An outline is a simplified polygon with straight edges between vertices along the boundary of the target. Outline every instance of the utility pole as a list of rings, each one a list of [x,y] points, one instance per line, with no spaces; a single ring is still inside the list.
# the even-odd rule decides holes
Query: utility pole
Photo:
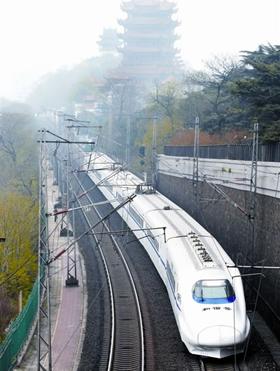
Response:
[[[52,371],[52,360],[51,337],[51,318],[50,295],[50,263],[49,238],[47,217],[52,214],[48,214],[48,191],[47,187],[48,175],[48,165],[47,144],[51,143],[60,144],[95,144],[94,142],[88,141],[70,141],[48,130],[44,129],[39,131],[41,133],[41,137],[39,141],[40,146],[39,169],[39,205],[38,248],[38,310],[37,339],[37,371]],[[47,134],[55,137],[55,140],[50,140],[46,138]]]
[[[127,118],[127,122],[126,127],[127,125],[126,132],[126,160],[127,168],[129,169],[131,162],[131,118],[134,110],[133,99],[134,88],[133,84],[131,80],[129,80],[127,84],[127,93],[126,106]]]
[[[50,257],[48,238],[48,224],[46,216],[48,212],[47,171],[48,167],[47,160],[46,130],[42,130],[41,133],[40,145],[39,182],[39,220],[38,253],[38,321],[37,330],[38,334],[37,339],[37,371],[52,371],[51,329],[50,295],[50,268],[47,263]],[[43,329],[43,325],[47,329]]]
[[[114,117],[113,112],[113,92],[110,92],[108,96],[108,127],[107,131],[109,139],[110,138],[112,138],[113,126]],[[108,151],[108,145],[107,141],[103,142],[102,141],[103,146],[106,150],[107,153]]]
[[[67,160],[65,161],[66,179],[66,207],[68,211],[70,207],[70,203],[74,203],[74,201],[70,201],[70,198],[72,198],[72,190],[71,186],[70,175],[72,172],[72,151],[70,150],[70,146],[73,142],[73,138],[71,134],[71,129],[91,128],[95,128],[99,129],[103,127],[95,125],[87,125],[91,122],[84,120],[80,120],[73,118],[66,118],[65,121],[71,122],[71,125],[66,127],[67,131],[66,135],[67,139]],[[80,285],[77,276],[77,259],[76,244],[73,244],[72,248],[67,250],[67,278],[65,282],[67,286],[71,287]],[[73,209],[72,213],[67,212],[67,245],[70,246],[70,218],[72,214],[72,236],[74,239],[74,234],[75,222],[74,215],[75,211]]]
[[[3,259],[1,269],[2,272],[7,272],[9,267],[8,262],[8,258],[9,252],[7,247],[5,243],[6,242],[6,238],[4,237],[0,237],[0,243],[3,243]]]
[[[153,117],[147,116],[149,117],[143,116],[141,116],[136,119],[141,120],[152,120],[153,127],[152,144],[152,149],[151,174],[152,186],[154,187],[156,186],[157,174],[157,124],[159,117],[157,116],[151,116]]]
[[[127,122],[126,139],[126,163],[128,168],[129,168],[131,159],[130,157],[130,153],[131,137],[131,116],[130,112],[127,116]]]
[[[74,244],[72,249],[67,249],[67,277],[65,282],[66,286],[78,286],[79,282],[77,276],[77,272],[76,249],[76,244]],[[70,205],[70,182],[69,175],[72,168],[71,164],[70,151],[70,146],[71,142],[69,141],[73,138],[70,138],[70,127],[68,127],[67,137],[68,141],[67,146],[67,150],[66,173],[66,207],[69,211]],[[67,215],[67,246],[71,245],[70,244],[70,214],[68,211]],[[71,236],[74,237],[74,230]],[[73,231],[75,226],[72,226]],[[74,210],[73,213],[74,216]]]
[[[199,149],[200,143],[199,139],[200,131],[200,123],[199,118],[200,117],[196,116],[195,121],[195,128],[194,143],[193,162],[193,184],[194,194],[196,202],[196,206],[198,207],[199,202],[198,198],[199,194],[198,190],[199,172]]]
[[[249,219],[252,225],[252,261],[253,263],[255,258],[256,240],[256,208],[257,186],[257,177],[258,163],[259,141],[259,124],[255,122],[254,127],[253,133],[252,154],[251,172],[250,185],[250,200]]]
[[[67,278],[66,285],[71,286],[78,286],[79,282],[77,276],[77,246],[75,240],[76,242],[75,223],[75,201],[76,200],[72,199],[69,202],[69,207],[71,203],[72,211],[72,216],[71,220],[73,233],[73,242],[74,240],[73,248],[69,250],[69,254],[67,254]],[[69,187],[71,197],[75,196],[74,195],[71,183],[70,182]],[[69,211],[67,216],[69,219],[70,215]]]
[[[152,153],[152,186],[155,187],[156,187],[157,169],[157,117],[153,117],[153,134]]]

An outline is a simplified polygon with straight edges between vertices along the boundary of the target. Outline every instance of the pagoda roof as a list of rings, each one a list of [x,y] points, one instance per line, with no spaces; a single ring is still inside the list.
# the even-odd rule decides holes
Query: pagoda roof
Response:
[[[158,17],[143,17],[137,16],[139,17],[129,17],[125,19],[120,19],[118,20],[119,24],[125,27],[129,27],[131,25],[158,25],[172,25],[176,27],[180,24],[177,20],[169,19]]]
[[[130,81],[132,79],[126,74],[125,74],[123,70],[119,67],[119,68],[112,70],[109,71],[105,77],[106,80],[115,83],[126,83]]]
[[[125,66],[125,69],[128,74],[135,75],[139,74],[152,75],[157,75],[168,72],[172,71],[174,69],[167,66],[162,66],[156,65],[150,66],[152,65],[146,66],[139,65],[131,67]]]
[[[110,77],[114,79],[120,78],[123,79],[148,79],[152,79],[161,76],[170,76],[174,75],[176,71],[176,67],[175,66],[171,68],[170,66],[150,65],[145,66],[141,65],[136,65],[138,66],[124,66],[117,68],[119,69],[114,70]]]
[[[179,39],[179,36],[173,33],[174,34],[165,33],[156,31],[156,29],[153,33],[152,31],[142,32],[132,31],[132,30],[128,33],[129,32],[123,33],[118,33],[118,37],[123,40],[140,39],[149,39],[147,40],[155,39],[160,41],[162,39],[171,40],[173,41]]]
[[[148,47],[132,46],[127,46],[126,44],[125,48],[119,48],[119,50],[122,54],[145,53],[177,53],[180,51],[174,47],[162,47],[161,45],[153,47],[153,46]]]
[[[131,1],[124,1],[121,5],[122,10],[128,12],[140,7],[147,8],[156,7],[161,10],[173,10],[176,8],[176,4],[172,2],[165,0],[135,0]]]
[[[116,82],[127,81],[144,81],[148,81],[152,82],[156,79],[165,79],[177,75],[181,71],[176,59],[172,63],[168,63],[164,64],[164,60],[158,63],[142,64],[134,64],[132,65],[124,63],[116,69],[110,71],[106,78]]]

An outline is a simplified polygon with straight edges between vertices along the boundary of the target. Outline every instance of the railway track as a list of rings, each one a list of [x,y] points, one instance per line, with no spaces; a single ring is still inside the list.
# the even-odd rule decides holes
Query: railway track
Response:
[[[94,230],[92,236],[95,240],[96,244],[101,256],[106,274],[109,293],[109,302],[104,305],[105,308],[110,308],[110,323],[105,326],[103,344],[103,348],[99,366],[100,370],[109,370],[143,371],[145,367],[144,360],[144,333],[142,315],[137,292],[129,267],[116,240],[111,236],[106,234],[109,230],[106,222],[101,222]],[[77,174],[74,174],[75,186],[71,189],[80,207],[93,204]],[[89,228],[96,224],[96,217],[101,220],[102,217],[96,208],[92,206],[93,207],[82,209],[83,215]],[[84,192],[84,196],[79,199],[77,195]],[[104,233],[101,238],[97,238],[98,233]]]
[[[241,371],[241,370],[237,364],[235,365],[234,366],[234,362],[227,361],[223,361],[219,360],[220,361],[206,360],[200,359],[201,369],[203,371]]]
[[[122,340],[120,345],[114,345],[114,339],[109,342],[107,348],[111,348],[110,355],[111,360],[108,364],[107,370],[145,370],[144,359],[144,349],[142,349],[141,356],[139,352],[139,339],[134,346],[136,334],[139,329],[138,323],[139,319],[134,310],[131,312],[135,295],[137,295],[135,287],[131,295],[123,294],[124,290],[127,292],[127,287],[123,288],[124,279],[123,274],[118,272],[120,257],[125,265],[126,276],[128,274],[131,280],[133,279],[126,262],[117,242],[112,236],[104,235],[101,244],[94,235],[106,270],[106,274],[108,278],[108,282],[115,284],[120,287],[119,294],[114,293],[114,287],[112,287],[110,296],[112,301],[116,296],[120,301],[110,305],[115,307],[113,313],[119,312],[112,321],[112,327],[111,333],[115,333],[116,340],[120,336]],[[233,363],[229,362],[213,362],[195,357],[192,361],[189,362],[189,366],[192,371],[241,371],[239,367],[235,367]],[[92,204],[92,198],[86,193],[86,189],[75,173],[75,179],[79,188],[79,192],[86,195],[79,200],[79,205],[83,206]],[[95,224],[91,217],[93,209],[100,220],[105,216],[94,207],[83,213],[89,227]],[[109,232],[108,225],[104,222],[100,226],[96,228],[95,232]],[[126,325],[121,322],[129,323],[130,330],[132,329],[130,321],[133,321],[133,329],[128,335]],[[123,354],[118,361],[114,360],[114,354],[119,353],[120,348]],[[143,362],[137,366],[137,361],[141,357]],[[144,347],[144,332],[142,329],[142,341]],[[121,327],[117,330],[118,326],[117,321],[120,320]],[[110,264],[113,269],[113,276],[110,272]],[[106,362],[103,357],[102,365],[104,366]],[[138,315],[142,313],[139,306]],[[130,281],[130,285],[135,286]],[[120,310],[116,309],[119,305]],[[115,259],[117,253],[117,262]],[[139,299],[135,300],[139,303]],[[76,191],[76,198],[78,196]],[[138,351],[135,353],[136,348]]]

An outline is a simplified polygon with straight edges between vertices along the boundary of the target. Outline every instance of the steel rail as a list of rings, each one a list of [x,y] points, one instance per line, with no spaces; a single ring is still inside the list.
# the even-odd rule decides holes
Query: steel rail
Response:
[[[220,360],[204,359],[200,358],[200,362],[201,370],[204,371],[240,371],[240,368],[238,364],[234,364],[234,361],[224,360]]]
[[[112,284],[112,280],[110,274],[107,262],[99,243],[95,235],[93,233],[92,235],[95,241],[101,256],[105,271],[106,276],[109,290],[110,301],[111,313],[111,334],[110,349],[108,359],[108,364],[107,371],[110,371],[112,368],[113,352],[114,348],[115,334],[115,325],[116,321],[115,316],[115,302]],[[75,196],[75,198],[78,202],[81,207],[81,210],[86,221],[89,227],[91,227],[91,224],[88,217],[83,209],[81,201],[77,196],[74,190],[72,190]]]
[[[144,371],[145,363],[145,354],[144,350],[145,348],[143,322],[143,318],[139,298],[134,280],[131,272],[117,240],[112,236],[110,237],[114,244],[117,250],[118,254],[121,259],[123,264],[131,286],[136,306],[138,317],[138,325],[140,333],[140,351],[141,355],[140,360],[141,364],[139,370]],[[111,342],[110,363],[107,368],[108,371],[113,370],[113,361],[115,342],[115,337],[116,331],[114,328],[114,341],[111,335]],[[95,235],[94,237],[97,242],[97,245],[105,260],[108,267],[107,262],[102,250],[102,246],[98,242],[98,241]],[[75,178],[81,189],[83,190],[85,189],[78,177],[75,173]],[[93,208],[99,218],[102,219],[102,215],[97,209],[94,205]],[[108,233],[110,231],[105,221],[101,222]],[[93,204],[92,200],[88,194],[86,194],[86,197],[91,204]],[[88,222],[90,227],[90,223],[88,217],[86,216]],[[115,319],[115,326],[116,324],[116,317]],[[112,288],[113,291],[113,285]]]

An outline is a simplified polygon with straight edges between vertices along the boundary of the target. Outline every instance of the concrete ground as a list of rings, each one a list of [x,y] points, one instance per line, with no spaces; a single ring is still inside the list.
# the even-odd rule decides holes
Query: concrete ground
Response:
[[[66,287],[65,283],[67,272],[67,255],[66,253],[52,263],[50,268],[51,318],[52,348],[52,365],[53,371],[70,371],[78,368],[82,347],[85,329],[86,313],[86,306],[87,300],[85,286],[86,281],[82,258],[76,248],[77,260],[77,277],[80,285],[72,287]],[[50,250],[55,256],[64,247],[68,244],[67,237],[60,237],[62,215],[55,218],[50,216],[48,225],[50,237]],[[15,370],[19,371],[24,370],[32,371],[37,369],[37,328],[35,330],[26,352],[20,361],[19,365]],[[52,171],[49,171],[48,178],[48,212],[52,212],[56,201],[59,195],[59,191],[57,186],[53,185],[53,176]],[[47,329],[46,323],[43,323],[43,332]],[[73,239],[71,236],[69,242]]]

